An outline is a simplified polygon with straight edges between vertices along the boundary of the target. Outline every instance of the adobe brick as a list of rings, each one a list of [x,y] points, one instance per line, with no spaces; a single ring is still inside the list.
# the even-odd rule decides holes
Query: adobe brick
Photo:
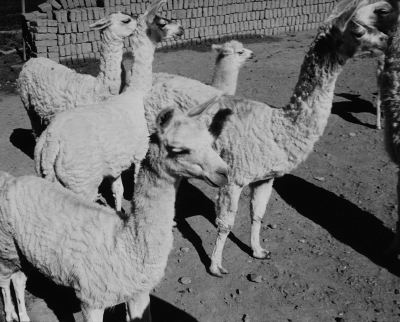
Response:
[[[69,34],[65,34],[64,37],[64,44],[66,45],[71,43],[71,35]]]
[[[77,34],[75,33],[71,33],[71,44],[76,44],[77,42]]]

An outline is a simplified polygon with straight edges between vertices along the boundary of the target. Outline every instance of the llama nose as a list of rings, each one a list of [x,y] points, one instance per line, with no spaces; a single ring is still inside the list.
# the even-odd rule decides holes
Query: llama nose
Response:
[[[251,60],[252,59],[257,56],[252,52],[250,56]]]

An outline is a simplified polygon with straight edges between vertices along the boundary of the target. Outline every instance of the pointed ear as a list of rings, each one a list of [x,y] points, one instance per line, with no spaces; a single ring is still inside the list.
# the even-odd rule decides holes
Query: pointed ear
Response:
[[[171,108],[166,108],[159,113],[156,120],[156,125],[158,130],[162,135],[165,131],[165,130],[170,124],[174,114],[175,110]]]
[[[211,47],[211,49],[217,52],[218,52],[222,49],[222,45],[213,44]]]
[[[155,17],[157,12],[162,5],[168,1],[166,0],[154,0],[149,6],[143,14],[144,19],[149,23],[152,23]]]
[[[104,17],[90,25],[88,26],[92,29],[97,30],[101,30],[107,28],[111,23],[111,21],[106,17]]]
[[[221,95],[218,95],[216,96],[202,104],[199,105],[191,109],[187,112],[187,116],[192,117],[198,116],[200,115],[209,108],[215,103],[217,102],[220,96]]]
[[[368,0],[343,0],[339,2],[332,12],[330,16],[327,18],[326,22],[332,22],[332,25],[340,31],[344,31],[347,25],[357,11],[362,7],[368,4]]]

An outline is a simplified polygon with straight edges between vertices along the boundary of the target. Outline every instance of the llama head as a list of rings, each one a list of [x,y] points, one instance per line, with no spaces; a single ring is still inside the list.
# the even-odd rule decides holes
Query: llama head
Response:
[[[375,8],[373,4],[368,4],[368,1],[350,0],[341,0],[331,14],[320,28],[320,30],[324,31],[330,38],[331,43],[336,53],[341,55],[345,60],[363,52],[367,52],[379,54],[386,49],[387,45],[388,36],[376,29],[375,25],[370,25],[371,22],[367,19],[365,19],[366,15],[357,15],[357,12],[362,9],[364,13],[373,12]]]
[[[180,176],[188,178],[196,178],[204,180],[210,185],[216,187],[220,187],[224,185],[228,182],[228,167],[218,154],[212,147],[214,139],[204,122],[197,121],[201,114],[216,100],[214,99],[197,108],[196,106],[195,111],[189,111],[184,114],[177,109],[169,108],[165,109],[159,113],[156,121],[157,127],[156,137],[159,148],[159,154],[157,158],[166,172],[173,176]]]
[[[89,26],[91,29],[103,31],[107,30],[112,34],[121,40],[126,37],[130,36],[134,33],[137,28],[137,19],[131,17],[131,16],[124,14],[120,12],[115,12],[117,13],[112,13],[106,17],[103,18],[94,23]]]
[[[154,0],[146,10],[139,18],[141,20],[146,22],[147,28],[146,32],[150,39],[155,43],[160,42],[165,39],[179,37],[183,35],[183,27],[178,23],[174,21],[164,18],[160,17],[156,15],[157,12],[166,1],[167,0]]]
[[[216,60],[216,65],[222,60],[229,60],[229,63],[235,66],[239,67],[243,65],[248,59],[254,58],[254,53],[250,50],[243,47],[243,44],[235,40],[227,42],[222,45],[213,44],[212,49],[218,53]]]
[[[392,31],[397,27],[399,14],[399,2],[396,0],[389,0],[387,1],[379,1],[374,3],[369,6],[365,6],[361,8],[357,11],[355,15],[355,19],[363,22],[370,26],[374,26],[380,31],[388,35]]]

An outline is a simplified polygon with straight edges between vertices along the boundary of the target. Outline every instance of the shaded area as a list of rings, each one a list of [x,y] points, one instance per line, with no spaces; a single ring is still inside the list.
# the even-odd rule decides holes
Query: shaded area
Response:
[[[185,219],[194,216],[203,216],[208,220],[216,227],[215,221],[216,217],[214,202],[209,199],[202,191],[190,183],[186,180],[182,180],[177,192],[176,205],[175,203],[176,210],[175,219],[177,222],[177,229],[181,232],[182,236],[191,242],[198,253],[201,260],[207,271],[210,265],[210,259],[203,246],[201,237],[197,234]],[[252,250],[248,245],[244,243],[231,232],[227,237],[234,243],[245,253],[252,256]],[[215,230],[215,239],[217,235],[217,230]]]
[[[369,101],[360,98],[360,95],[357,95],[345,93],[339,93],[341,94],[336,94],[336,96],[344,98],[350,101],[335,102],[332,106],[331,113],[339,116],[347,122],[356,124],[364,126],[373,129],[377,128],[375,125],[363,123],[357,118],[352,113],[362,113],[366,112],[367,113],[376,114],[376,109],[373,104]]]
[[[12,134],[10,136],[10,141],[13,145],[24,153],[29,157],[34,160],[34,150],[36,143],[32,130],[31,130],[19,128],[13,130]]]
[[[43,299],[56,316],[59,322],[75,322],[74,313],[80,312],[80,302],[76,297],[74,291],[70,288],[57,285],[34,269],[29,276],[27,284],[27,290],[36,297]],[[197,322],[198,320],[171,304],[157,297],[151,295],[151,304],[150,304],[152,319],[153,322],[168,322],[172,321],[187,322]],[[126,322],[126,315],[125,304],[123,303],[106,310],[104,315],[103,322]]]
[[[382,221],[378,219],[370,213],[361,209],[357,206],[344,198],[340,197],[335,194],[293,175],[288,174],[280,178],[276,179],[274,183],[274,187],[277,192],[288,204],[292,206],[303,216],[311,220],[325,229],[335,238],[342,243],[346,244],[378,265],[387,269],[395,275],[400,276],[400,262],[396,259],[389,259],[384,256],[384,252],[389,246],[395,235],[391,230],[384,226]]]

